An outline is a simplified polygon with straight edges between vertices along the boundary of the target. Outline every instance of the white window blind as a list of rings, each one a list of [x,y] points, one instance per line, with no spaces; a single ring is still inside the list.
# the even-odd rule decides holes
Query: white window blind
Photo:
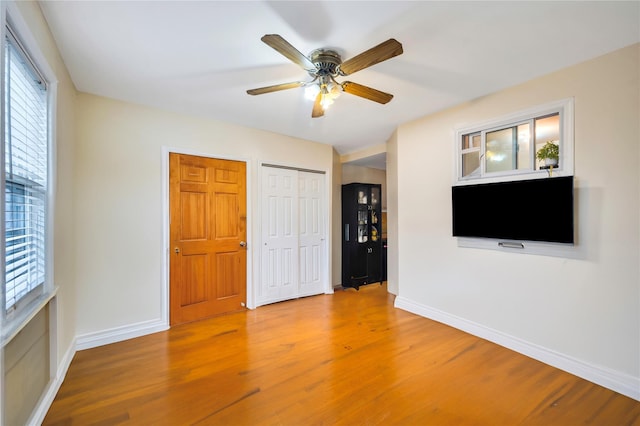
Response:
[[[5,151],[5,276],[4,303],[5,313],[15,310],[22,301],[26,302],[42,293],[45,281],[46,261],[47,190],[48,168],[48,114],[46,84],[8,27],[5,43],[5,85],[4,89]]]

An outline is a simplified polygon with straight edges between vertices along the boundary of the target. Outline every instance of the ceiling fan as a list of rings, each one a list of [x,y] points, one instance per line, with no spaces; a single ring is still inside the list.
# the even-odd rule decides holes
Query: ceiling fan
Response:
[[[323,116],[326,109],[340,93],[344,92],[383,104],[387,103],[392,99],[393,95],[350,81],[340,82],[336,81],[336,77],[347,76],[363,69],[399,55],[403,53],[402,44],[392,38],[354,57],[343,62],[341,57],[336,51],[328,49],[317,49],[311,52],[309,58],[301,53],[281,36],[276,34],[268,34],[261,37],[262,41],[308,72],[313,79],[306,82],[301,81],[286,83],[247,90],[249,95],[257,95],[299,87],[307,87],[307,96],[312,96],[315,100],[312,112],[312,118]]]

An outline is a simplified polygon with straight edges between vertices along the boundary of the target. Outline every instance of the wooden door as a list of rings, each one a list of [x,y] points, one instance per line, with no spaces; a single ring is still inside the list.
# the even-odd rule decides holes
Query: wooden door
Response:
[[[245,309],[246,295],[246,165],[242,162],[208,158],[171,153],[169,158],[170,172],[170,324],[174,325]]]

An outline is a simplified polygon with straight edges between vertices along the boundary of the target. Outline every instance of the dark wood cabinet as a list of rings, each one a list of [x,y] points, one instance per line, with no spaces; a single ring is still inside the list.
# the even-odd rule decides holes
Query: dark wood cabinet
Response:
[[[342,287],[352,287],[358,289],[360,285],[378,282],[382,282],[382,238],[381,185],[377,184],[357,183],[342,185]]]

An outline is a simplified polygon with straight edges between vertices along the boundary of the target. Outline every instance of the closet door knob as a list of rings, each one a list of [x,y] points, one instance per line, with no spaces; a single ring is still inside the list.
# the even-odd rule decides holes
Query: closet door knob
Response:
[[[244,241],[240,241],[240,245],[241,247],[245,247],[246,246],[246,242]]]

